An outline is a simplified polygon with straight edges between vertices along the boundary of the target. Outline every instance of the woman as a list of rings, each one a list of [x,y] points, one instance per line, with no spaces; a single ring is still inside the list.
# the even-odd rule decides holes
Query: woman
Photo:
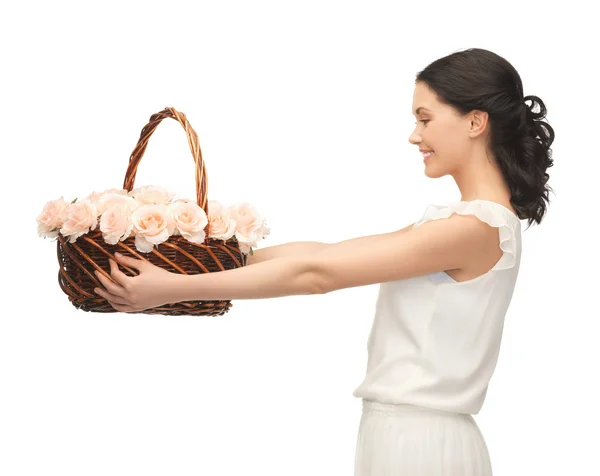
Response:
[[[127,278],[111,260],[111,274],[116,283],[97,275],[106,289],[97,290],[117,311],[134,312],[168,303],[190,300],[233,300],[327,293],[341,289],[380,283],[376,312],[368,342],[369,355],[365,379],[352,395],[363,399],[363,412],[357,437],[355,476],[409,475],[414,476],[490,476],[492,472],[487,446],[472,415],[480,412],[497,360],[505,314],[512,297],[521,259],[521,220],[540,223],[546,211],[549,190],[547,168],[552,166],[551,147],[555,131],[544,121],[546,106],[537,96],[524,96],[520,75],[505,59],[485,49],[468,49],[436,60],[417,75],[412,107],[418,123],[408,140],[423,152],[426,176],[436,178],[451,174],[460,190],[461,200],[445,205],[430,205],[421,219],[401,230],[329,244],[296,242],[260,249],[250,256],[246,267],[221,272],[188,276],[170,273],[147,262],[125,257],[116,258],[123,264],[138,268],[140,275]]]

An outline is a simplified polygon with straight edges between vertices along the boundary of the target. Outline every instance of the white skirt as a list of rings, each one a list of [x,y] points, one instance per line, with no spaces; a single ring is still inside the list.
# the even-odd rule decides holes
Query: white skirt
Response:
[[[407,404],[395,405],[363,400],[363,411],[359,428],[356,447],[354,476],[492,476],[492,470],[487,446],[480,430],[472,415],[436,410]]]

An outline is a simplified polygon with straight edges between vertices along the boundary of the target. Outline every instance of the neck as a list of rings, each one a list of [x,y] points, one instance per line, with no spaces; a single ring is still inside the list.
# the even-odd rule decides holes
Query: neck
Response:
[[[461,201],[469,201],[477,199],[482,199],[501,202],[510,203],[511,192],[500,170],[497,166],[492,156],[488,156],[484,151],[473,155],[471,160],[467,161],[461,169],[451,173],[461,193]]]

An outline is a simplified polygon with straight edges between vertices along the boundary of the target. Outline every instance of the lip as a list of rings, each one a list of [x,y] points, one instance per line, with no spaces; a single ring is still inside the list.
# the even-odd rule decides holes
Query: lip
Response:
[[[431,155],[423,158],[423,162],[425,163],[431,158],[432,157],[430,156],[434,154],[432,153]],[[434,152],[432,151],[423,151],[425,152]]]

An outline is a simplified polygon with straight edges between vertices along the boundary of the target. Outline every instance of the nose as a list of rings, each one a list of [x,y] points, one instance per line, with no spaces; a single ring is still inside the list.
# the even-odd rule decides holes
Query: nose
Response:
[[[417,127],[415,127],[415,129],[409,137],[409,139],[408,139],[411,144],[416,145],[420,143],[421,142],[421,138],[419,134],[417,132]]]

